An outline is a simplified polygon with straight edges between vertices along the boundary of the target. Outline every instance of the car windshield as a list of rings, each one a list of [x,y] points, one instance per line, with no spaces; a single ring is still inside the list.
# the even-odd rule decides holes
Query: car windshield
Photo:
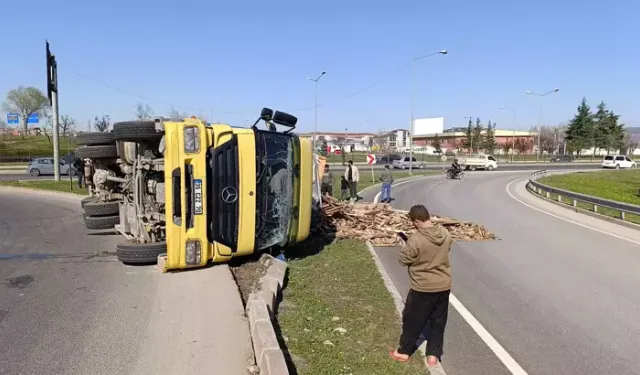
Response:
[[[273,132],[259,131],[256,136],[257,176],[256,180],[257,198],[256,216],[257,220],[256,243],[258,248],[262,249],[277,245],[283,245],[287,242],[294,196],[294,151],[293,138],[288,135]]]

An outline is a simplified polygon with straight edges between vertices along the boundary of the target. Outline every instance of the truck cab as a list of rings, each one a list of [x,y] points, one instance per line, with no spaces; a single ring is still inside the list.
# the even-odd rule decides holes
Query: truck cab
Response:
[[[297,120],[294,116],[264,108],[257,122],[250,128],[232,127],[226,124],[209,124],[197,118],[179,119],[158,119],[151,121],[116,123],[112,133],[118,156],[109,160],[85,158],[86,164],[94,168],[89,178],[93,199],[88,205],[118,203],[117,224],[113,218],[113,228],[125,237],[117,246],[115,255],[125,263],[152,263],[160,256],[164,270],[182,269],[203,266],[210,262],[218,263],[275,247],[283,247],[305,240],[310,232],[313,180],[313,161],[310,141],[293,134]],[[257,123],[264,120],[267,130],[258,129]],[[107,178],[94,176],[103,174],[105,169],[112,172]],[[84,209],[87,228],[92,220]],[[286,131],[278,131],[277,125],[284,127]]]
[[[495,157],[491,155],[481,154],[474,154],[465,158],[461,158],[460,163],[464,166],[466,170],[473,171],[477,169],[482,169],[490,171],[495,170],[498,166],[497,161]]]

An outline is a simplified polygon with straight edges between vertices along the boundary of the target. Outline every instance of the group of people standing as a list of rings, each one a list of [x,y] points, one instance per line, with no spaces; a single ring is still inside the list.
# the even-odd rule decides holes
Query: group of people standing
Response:
[[[349,160],[342,176],[340,176],[341,180],[341,200],[352,199],[358,200],[363,199],[360,195],[359,197],[357,188],[360,176],[358,167],[354,165],[352,160]],[[388,165],[385,165],[384,171],[380,174],[379,179],[382,185],[381,196],[381,202],[386,203],[390,203],[392,199],[391,196],[391,186],[394,181],[393,174]],[[333,196],[334,175],[329,165],[325,165],[321,186],[321,194],[326,195]]]

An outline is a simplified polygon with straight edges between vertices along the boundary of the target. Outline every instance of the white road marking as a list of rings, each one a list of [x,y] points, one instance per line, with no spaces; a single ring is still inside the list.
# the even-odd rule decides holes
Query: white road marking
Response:
[[[518,178],[508,183],[506,187],[506,191],[509,196],[516,201],[531,209],[535,210],[550,216],[576,225],[592,230],[596,232],[608,235],[612,237],[626,241],[631,243],[640,245],[640,242],[635,240],[631,239],[608,232],[591,226],[577,222],[573,220],[563,217],[554,214],[533,206],[519,199],[512,194],[510,190],[513,183],[526,179],[524,178]]]
[[[481,324],[461,302],[452,294],[450,294],[450,303],[455,309],[464,319],[476,333],[494,353],[497,357],[513,375],[527,375],[527,373],[496,340]]]

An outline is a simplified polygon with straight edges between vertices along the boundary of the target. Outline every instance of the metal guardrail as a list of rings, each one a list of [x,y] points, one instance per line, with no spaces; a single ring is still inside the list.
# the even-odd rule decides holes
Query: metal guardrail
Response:
[[[533,173],[527,184],[527,189],[531,190],[540,195],[544,195],[549,199],[553,199],[559,202],[563,202],[563,197],[571,199],[573,207],[577,208],[578,202],[582,202],[587,203],[593,206],[593,212],[598,213],[598,207],[614,210],[620,212],[620,219],[625,220],[625,213],[640,215],[640,206],[606,199],[578,193],[548,186],[537,181],[538,179],[547,175],[547,170],[541,170]]]

